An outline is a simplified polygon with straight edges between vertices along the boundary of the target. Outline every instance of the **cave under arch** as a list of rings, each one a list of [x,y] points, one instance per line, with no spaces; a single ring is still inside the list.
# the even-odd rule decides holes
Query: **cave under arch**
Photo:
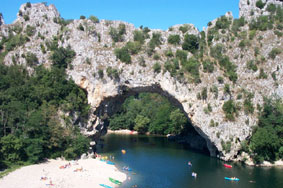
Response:
[[[213,157],[219,156],[219,152],[216,146],[210,140],[200,128],[196,126],[194,126],[184,109],[181,103],[174,97],[167,92],[162,89],[158,84],[149,86],[141,87],[142,86],[130,88],[125,85],[119,86],[118,91],[119,89],[118,95],[113,96],[105,98],[101,102],[94,112],[95,116],[98,118],[95,120],[99,122],[95,128],[98,134],[94,137],[96,141],[101,136],[107,133],[109,122],[108,118],[117,113],[124,102],[128,97],[137,95],[140,93],[148,92],[151,93],[156,93],[167,98],[171,104],[175,106],[181,110],[185,115],[190,123],[190,131],[187,135],[182,137],[178,140],[183,143],[190,148],[201,151],[202,152],[208,154]]]

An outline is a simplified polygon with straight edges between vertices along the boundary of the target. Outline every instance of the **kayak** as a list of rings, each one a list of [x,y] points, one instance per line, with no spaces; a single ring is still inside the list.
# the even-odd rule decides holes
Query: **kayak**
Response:
[[[106,163],[110,165],[115,165],[115,163],[111,161],[107,161]]]
[[[101,186],[107,188],[111,188],[113,187],[103,184],[98,184]]]
[[[232,168],[232,165],[224,164],[224,167],[228,168]]]
[[[239,181],[239,179],[237,178],[233,178],[225,177],[224,179],[232,181]]]
[[[110,177],[109,176],[109,180],[113,183],[119,185],[120,185],[122,184],[123,183],[118,180],[114,179]]]
[[[123,167],[123,170],[128,171],[132,171],[132,169],[128,167]]]

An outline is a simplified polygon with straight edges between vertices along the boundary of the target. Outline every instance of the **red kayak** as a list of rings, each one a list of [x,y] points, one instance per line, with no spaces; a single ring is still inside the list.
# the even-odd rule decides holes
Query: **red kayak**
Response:
[[[232,168],[232,165],[224,164],[224,167],[228,168]]]

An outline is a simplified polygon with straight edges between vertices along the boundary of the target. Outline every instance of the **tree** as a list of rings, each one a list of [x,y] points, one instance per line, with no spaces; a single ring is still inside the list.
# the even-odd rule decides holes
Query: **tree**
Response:
[[[54,66],[60,68],[67,68],[68,64],[70,64],[71,63],[73,59],[76,55],[75,51],[74,51],[69,47],[65,48],[61,47],[57,48],[54,48],[56,49],[52,51],[52,54],[50,58],[52,61]]]
[[[180,110],[181,109],[177,109],[173,111],[170,114],[171,125],[169,130],[170,132],[171,133],[176,135],[181,134],[182,131],[187,122],[187,120],[185,116]]]
[[[264,8],[265,4],[266,3],[264,3],[260,0],[258,0],[256,3],[256,7],[258,7],[260,9]]]
[[[182,49],[185,50],[190,51],[188,52],[195,53],[199,48],[199,38],[195,35],[190,34],[186,34],[184,38],[184,41],[182,45]]]
[[[134,130],[135,130],[142,134],[146,133],[150,119],[141,115],[137,115],[136,120],[135,118],[135,123]]]
[[[96,16],[90,15],[89,18],[93,23],[99,23],[99,20]]]

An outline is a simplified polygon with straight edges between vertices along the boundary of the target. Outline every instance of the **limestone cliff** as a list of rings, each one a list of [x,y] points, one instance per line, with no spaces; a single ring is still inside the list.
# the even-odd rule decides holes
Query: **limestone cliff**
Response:
[[[131,55],[131,63],[125,63],[118,59],[114,53],[115,49],[125,46],[127,42],[134,40],[134,30],[144,32],[144,28],[136,28],[131,24],[119,21],[102,20],[95,22],[89,19],[74,20],[63,25],[60,15],[54,6],[41,3],[33,4],[29,7],[25,4],[21,6],[17,18],[13,24],[0,26],[0,41],[4,36],[8,37],[9,33],[17,34],[17,28],[23,28],[20,32],[24,35],[32,28],[32,34],[28,35],[29,39],[25,44],[17,46],[12,50],[6,53],[3,62],[10,65],[16,60],[20,64],[27,65],[23,54],[34,53],[38,59],[38,64],[44,64],[47,68],[52,63],[49,58],[52,52],[46,50],[47,43],[55,39],[59,41],[59,46],[65,47],[70,46],[76,52],[76,56],[67,70],[68,75],[81,87],[87,91],[89,104],[91,105],[91,114],[88,124],[81,127],[82,131],[87,135],[98,137],[107,129],[102,122],[108,115],[114,112],[117,101],[133,92],[140,92],[144,91],[157,92],[166,96],[183,110],[191,121],[195,129],[207,142],[211,155],[215,155],[219,153],[219,157],[225,160],[236,160],[240,159],[238,152],[241,146],[241,142],[249,138],[252,132],[252,127],[256,125],[258,111],[263,102],[263,97],[278,96],[283,97],[283,70],[282,61],[283,57],[282,48],[283,44],[282,29],[271,28],[263,31],[259,30],[250,30],[248,24],[252,19],[250,12],[254,9],[255,15],[265,14],[264,9],[258,10],[255,5],[256,0],[240,0],[240,16],[246,17],[248,22],[237,28],[236,34],[232,32],[234,20],[230,12],[221,18],[229,24],[227,28],[223,27],[217,22],[220,18],[212,21],[209,27],[202,32],[198,31],[192,24],[175,25],[166,30],[148,30],[148,35],[139,52]],[[197,67],[200,81],[196,82],[190,72],[182,72],[181,64],[177,75],[172,75],[172,72],[168,71],[166,62],[174,60],[166,53],[172,51],[173,57],[177,50],[182,50],[182,44],[188,34],[196,35],[202,43],[202,56],[189,52],[187,59],[194,57],[200,63]],[[216,56],[211,56],[216,49],[220,49],[220,54],[229,58],[229,62],[235,65],[236,80],[231,80],[227,73],[218,61]],[[228,120],[223,110],[223,104],[231,99],[237,104],[237,112],[233,121]],[[120,23],[125,25],[125,33],[122,41],[114,42],[109,33],[112,28],[119,28]],[[148,54],[148,45],[154,33],[160,33],[160,45],[154,47],[152,56]],[[180,35],[180,44],[172,44],[167,42],[170,35]],[[250,112],[245,111],[245,100],[250,100],[254,110]],[[212,62],[214,68],[212,72],[206,70],[204,61]],[[271,0],[267,4],[273,3],[282,5],[282,1]],[[152,67],[157,61],[160,66],[160,71]],[[275,56],[270,55],[273,49],[278,49]],[[111,75],[111,70],[116,70],[116,76]],[[227,145],[231,145],[229,149],[225,149]],[[104,76],[100,75],[103,70]]]

